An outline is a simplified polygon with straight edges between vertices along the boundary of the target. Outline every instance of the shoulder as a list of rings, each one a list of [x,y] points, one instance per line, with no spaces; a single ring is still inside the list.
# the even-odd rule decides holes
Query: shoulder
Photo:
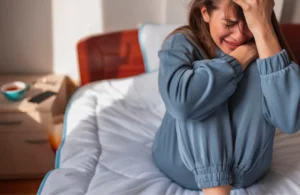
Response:
[[[168,36],[163,43],[161,50],[177,50],[192,54],[194,55],[195,54],[201,56],[205,58],[206,56],[204,49],[198,44],[197,43],[197,39],[190,29],[181,29],[175,33]]]

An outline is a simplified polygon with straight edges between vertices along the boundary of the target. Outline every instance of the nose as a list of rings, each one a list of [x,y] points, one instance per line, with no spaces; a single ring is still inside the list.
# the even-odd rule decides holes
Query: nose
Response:
[[[232,32],[232,34],[231,35],[234,40],[238,43],[244,43],[244,42],[249,40],[253,38],[253,36],[251,32],[247,26],[248,25],[246,25],[242,23],[238,24],[240,25],[236,25],[236,26]]]

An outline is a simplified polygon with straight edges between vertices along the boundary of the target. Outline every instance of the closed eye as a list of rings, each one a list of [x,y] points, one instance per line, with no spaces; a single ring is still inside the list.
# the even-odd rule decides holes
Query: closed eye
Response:
[[[227,27],[232,27],[238,23],[234,22],[228,22],[224,25]]]
[[[237,22],[239,21],[227,19],[222,19],[225,20],[226,24],[224,25],[227,27],[231,27],[239,23]]]
[[[225,24],[226,27],[232,27],[236,24]]]

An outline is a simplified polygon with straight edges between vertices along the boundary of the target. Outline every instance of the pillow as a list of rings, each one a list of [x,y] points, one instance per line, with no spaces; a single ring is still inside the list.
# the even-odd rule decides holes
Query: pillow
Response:
[[[166,37],[174,30],[179,27],[184,25],[176,24],[159,24],[149,23],[145,23],[140,26],[138,30],[139,44],[140,45],[143,57],[146,73],[158,71],[159,65],[159,60],[158,53],[161,48],[163,42]]]

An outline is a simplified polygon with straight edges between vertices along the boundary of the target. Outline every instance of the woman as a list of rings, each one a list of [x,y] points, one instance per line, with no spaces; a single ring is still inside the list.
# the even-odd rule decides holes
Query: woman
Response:
[[[271,163],[274,134],[276,127],[286,133],[292,134],[300,129],[300,89],[300,70],[282,37],[273,10],[274,0],[192,0],[189,18],[189,25],[178,29],[167,37],[160,52],[159,86],[160,92],[166,107],[166,112],[159,130],[156,135],[153,147],[153,155],[155,163],[172,180],[185,188],[193,190],[201,190],[206,194],[229,194],[232,187],[237,188],[246,188],[261,178],[267,173]]]

